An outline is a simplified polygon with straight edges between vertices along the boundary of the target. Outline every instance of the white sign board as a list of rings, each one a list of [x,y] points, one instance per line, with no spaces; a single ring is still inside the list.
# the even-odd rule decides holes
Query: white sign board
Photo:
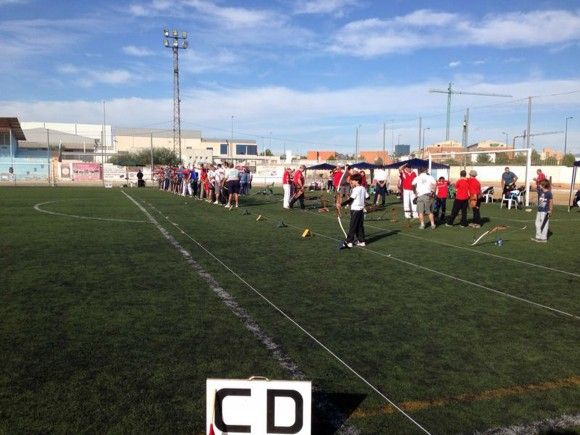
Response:
[[[288,434],[311,435],[311,382],[307,381],[232,380],[218,379],[206,379],[206,433],[210,434],[210,425],[216,435],[226,434]]]

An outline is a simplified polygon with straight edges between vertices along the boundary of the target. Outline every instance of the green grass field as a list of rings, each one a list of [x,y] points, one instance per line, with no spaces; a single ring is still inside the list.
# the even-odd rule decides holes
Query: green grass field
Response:
[[[240,209],[231,210],[152,189],[125,189],[235,300],[316,387],[313,402],[332,405],[314,408],[314,433],[334,433],[342,423],[361,433],[418,433],[419,429],[370,387],[272,306],[278,307],[431,433],[467,433],[580,413],[580,213],[558,208],[549,226],[553,234],[548,244],[533,244],[535,212],[500,209],[498,204],[484,205],[482,215],[490,220],[481,230],[439,227],[435,232],[407,225],[393,196],[385,211],[371,213],[366,224],[368,247],[342,251],[336,248],[343,236],[334,213],[317,213],[315,199],[308,211],[284,211],[278,195],[242,197]],[[245,378],[258,374],[273,379],[290,379],[290,375],[212,290],[208,283],[120,189],[76,188],[6,188],[0,192],[0,433],[76,433],[80,432],[205,433],[205,378]],[[471,248],[474,237],[498,223],[509,227],[500,233],[504,246],[495,246],[493,234]],[[306,227],[315,234],[311,238],[300,237]]]

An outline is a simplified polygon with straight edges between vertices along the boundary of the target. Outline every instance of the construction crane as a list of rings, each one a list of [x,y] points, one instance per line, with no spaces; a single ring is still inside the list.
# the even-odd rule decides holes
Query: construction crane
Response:
[[[529,135],[530,139],[531,137],[542,136],[547,135],[562,134],[565,132],[563,131],[549,131],[551,132],[547,132],[533,133]],[[523,138],[525,145],[525,140],[527,136],[527,131],[526,133],[525,129],[522,135],[515,136],[513,137],[512,146],[515,150],[515,140],[519,138]]]
[[[428,91],[431,93],[444,93],[448,95],[447,102],[447,113],[446,136],[446,141],[449,141],[450,124],[451,102],[451,94],[462,95],[484,96],[495,97],[507,97],[511,99],[512,95],[505,94],[485,93],[470,92],[458,91],[452,89],[452,82],[450,82],[447,90],[443,90],[431,89]]]

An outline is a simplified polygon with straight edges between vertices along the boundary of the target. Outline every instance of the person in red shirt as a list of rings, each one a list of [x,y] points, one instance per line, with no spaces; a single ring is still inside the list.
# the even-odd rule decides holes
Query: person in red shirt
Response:
[[[284,171],[282,181],[284,194],[283,203],[283,208],[288,210],[290,201],[291,193],[291,184],[292,180],[291,173],[291,169],[288,167],[284,169]]]
[[[367,179],[366,178],[366,174],[364,170],[360,172],[361,178],[360,185],[366,190],[368,187]]]
[[[295,192],[288,206],[292,209],[295,202],[298,201],[300,202],[300,207],[303,211],[305,208],[304,202],[305,180],[304,173],[306,169],[305,165],[301,165],[298,170],[294,173],[293,181]]]
[[[476,228],[481,228],[482,222],[480,212],[480,207],[482,198],[481,191],[481,185],[477,178],[477,171],[471,170],[469,174],[471,176],[467,179],[469,188],[469,206],[472,210],[473,214],[473,221],[469,226]]]
[[[435,220],[439,222],[445,221],[446,206],[446,202],[448,197],[449,183],[445,178],[446,177],[440,176],[436,184],[436,192],[434,210]]]
[[[414,171],[405,164],[399,168],[399,171],[401,179],[401,185],[403,193],[402,197],[403,201],[403,205],[404,213],[405,218],[413,218],[417,212],[416,205],[414,202],[416,196],[413,189],[413,181],[417,175]]]
[[[466,179],[467,174],[465,170],[460,171],[460,178],[455,184],[456,193],[451,215],[445,226],[453,226],[453,223],[460,210],[461,212],[461,227],[468,227],[467,218],[467,211],[469,196],[469,184],[467,178]]]

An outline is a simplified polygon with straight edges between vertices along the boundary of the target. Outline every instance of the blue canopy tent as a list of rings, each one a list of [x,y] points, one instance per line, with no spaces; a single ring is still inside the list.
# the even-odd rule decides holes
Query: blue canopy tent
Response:
[[[336,168],[336,166],[328,163],[323,163],[315,165],[305,168],[308,170],[332,170]]]
[[[573,166],[572,173],[572,178],[570,188],[569,202],[568,211],[570,212],[572,205],[572,198],[574,187],[575,189],[577,171],[580,166],[580,161],[575,161]]]
[[[412,169],[418,169],[423,167],[428,168],[429,166],[429,160],[425,160],[417,158],[414,158],[409,160],[396,162],[388,165],[384,166],[385,169],[397,169],[405,165]],[[446,165],[441,163],[431,162],[431,169],[449,169],[449,165]]]
[[[359,162],[349,165],[352,168],[362,170],[373,170],[379,168],[380,168],[380,166],[362,161],[363,162]]]

